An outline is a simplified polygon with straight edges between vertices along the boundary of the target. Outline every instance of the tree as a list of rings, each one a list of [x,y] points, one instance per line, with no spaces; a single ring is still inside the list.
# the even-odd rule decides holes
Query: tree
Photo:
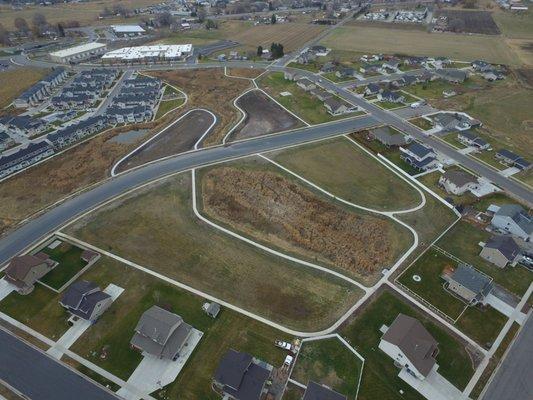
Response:
[[[257,51],[257,56],[260,57],[262,56],[263,52],[263,48],[262,46],[258,46]]]
[[[274,11],[274,7],[272,1],[269,1],[268,3],[268,7],[269,11]]]
[[[35,13],[32,20],[33,25],[37,27],[41,27],[47,25],[47,21],[45,16],[41,13]]]
[[[166,13],[157,14],[156,19],[158,23],[162,26],[166,26],[167,27],[171,25],[174,21],[173,17],[172,16],[169,12],[164,12]]]
[[[197,17],[200,23],[201,23],[205,22],[207,14],[205,10],[202,9],[197,11]]]
[[[211,19],[209,19],[206,21],[205,28],[209,30],[214,29],[218,29],[218,23],[215,21]]]
[[[272,14],[271,19],[271,24],[275,24],[277,22],[277,18],[275,14]]]
[[[0,24],[0,43],[4,45],[9,45],[10,43],[9,37],[9,33],[1,23]]]
[[[65,32],[62,24],[60,23],[58,23],[57,26],[58,35],[61,37],[65,37]]]
[[[284,56],[284,49],[282,44],[278,43],[272,43],[271,46],[271,57],[274,59],[280,58]]]
[[[20,17],[16,17],[18,18],[15,18],[14,24],[18,31],[22,33],[27,33],[29,30],[29,26],[27,22],[24,18]]]

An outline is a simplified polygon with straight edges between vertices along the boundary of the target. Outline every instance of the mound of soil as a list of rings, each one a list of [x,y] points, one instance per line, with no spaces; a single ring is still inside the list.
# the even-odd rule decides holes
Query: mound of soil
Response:
[[[281,175],[268,171],[245,170],[229,167],[222,167],[206,172],[201,182],[204,210],[210,216],[232,226],[262,241],[267,241],[287,250],[303,254],[307,257],[325,259],[342,269],[363,276],[373,275],[391,262],[391,248],[390,244],[391,227],[389,222],[377,217],[355,214],[324,200]]]

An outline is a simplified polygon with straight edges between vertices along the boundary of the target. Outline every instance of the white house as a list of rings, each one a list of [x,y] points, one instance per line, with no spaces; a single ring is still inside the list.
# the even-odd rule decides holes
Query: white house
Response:
[[[490,224],[495,228],[521,238],[524,240],[533,240],[533,217],[527,213],[520,205],[507,204],[498,208],[493,206],[491,206],[495,212]]]
[[[439,179],[439,183],[446,191],[448,193],[459,196],[462,195],[468,191],[477,189],[479,184],[477,178],[469,173],[465,171],[459,170],[449,170],[444,173]]]
[[[426,378],[430,372],[437,369],[436,357],[438,353],[438,343],[418,320],[403,314],[399,314],[390,327],[383,327],[381,330],[385,332],[380,341],[379,348],[394,360],[395,365],[400,368],[405,370],[416,378],[422,380]]]

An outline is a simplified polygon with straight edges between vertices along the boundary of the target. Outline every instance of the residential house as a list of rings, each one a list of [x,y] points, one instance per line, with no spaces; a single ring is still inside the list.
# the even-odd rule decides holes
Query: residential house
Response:
[[[362,73],[367,74],[374,73],[372,74],[378,73],[381,69],[381,64],[365,64],[361,66],[359,70]]]
[[[302,78],[297,81],[297,86],[306,91],[310,91],[317,88],[316,84],[307,78]]]
[[[80,318],[94,323],[111,305],[113,301],[111,296],[101,290],[99,286],[92,282],[81,280],[69,286],[63,295],[59,303],[76,319]]]
[[[327,62],[320,68],[321,72],[328,73],[335,71],[336,67],[336,65],[332,62]]]
[[[156,306],[153,306],[143,313],[135,329],[135,333],[130,342],[132,347],[144,353],[163,359],[175,361],[179,358],[181,352],[186,346],[192,330],[192,326],[184,322],[182,317]]]
[[[385,101],[395,103],[402,103],[405,99],[405,97],[401,94],[397,92],[386,90],[378,94],[377,97],[379,101]]]
[[[437,69],[435,72],[436,76],[448,82],[455,84],[463,83],[468,77],[468,73],[464,70],[450,69]]]
[[[486,79],[488,81],[493,82],[491,81],[501,80],[505,78],[505,76],[502,72],[495,69],[491,70],[489,70],[481,74],[485,80]]]
[[[505,149],[501,149],[495,154],[495,158],[500,161],[508,165],[513,166],[522,170],[526,170],[530,168],[531,164],[520,156],[509,150]]]
[[[285,71],[284,74],[284,79],[292,81],[296,81],[302,78],[301,74],[298,73],[293,71]]]
[[[467,130],[465,131],[460,131],[457,135],[458,141],[467,146],[474,147],[480,150],[490,150],[490,144],[480,137],[474,134],[472,131]]]
[[[308,64],[313,62],[316,61],[317,56],[312,52],[311,52],[307,51],[309,52],[304,52],[299,55],[296,60],[297,63],[302,64]]]
[[[347,103],[336,98],[331,97],[331,98],[326,99],[324,102],[324,106],[331,115],[340,115],[346,113],[352,109],[354,107]]]
[[[413,67],[420,67],[424,65],[427,61],[427,57],[425,57],[412,56],[404,59],[404,64]]]
[[[459,264],[457,268],[451,273],[444,276],[446,288],[471,305],[480,304],[478,303],[485,304],[485,298],[489,295],[493,288],[493,280],[488,276],[480,272],[471,266],[466,264]]]
[[[458,196],[462,195],[468,191],[474,190],[478,188],[479,183],[477,178],[471,174],[465,171],[461,170],[448,170],[440,177],[439,181],[439,185],[445,189],[447,193],[452,194]]]
[[[321,385],[313,381],[309,381],[307,384],[304,395],[302,400],[348,400],[347,396],[341,394],[333,390],[328,387]]]
[[[11,147],[15,144],[15,142],[7,133],[0,131],[0,151],[1,151],[5,150]]]
[[[313,53],[317,56],[327,56],[330,50],[325,47],[326,46],[317,45],[313,45],[315,46],[310,47],[309,51]]]
[[[484,244],[480,254],[479,255],[484,259],[500,268],[504,268],[510,264],[514,266],[521,256],[521,249],[513,238],[509,236],[493,236],[488,242]]]
[[[47,254],[40,252],[34,255],[29,254],[21,256],[14,257],[4,271],[5,275],[4,279],[8,282],[16,286],[18,293],[25,295],[30,293],[33,291],[35,283],[55,267],[57,263],[50,259]]]
[[[411,142],[411,137],[403,134],[399,132],[394,133],[390,131],[388,127],[380,127],[373,130],[369,132],[369,136],[387,147],[396,147],[403,146]]]
[[[266,386],[272,372],[273,368],[269,365],[254,358],[249,354],[230,349],[223,357],[220,362],[213,378],[213,386],[219,391],[223,393],[225,399],[232,400],[260,400],[267,390]]]
[[[468,130],[475,127],[480,126],[480,122],[476,120],[470,118],[463,114],[459,113],[450,113],[442,112],[437,114],[432,117],[435,127],[442,131],[449,131],[456,130],[463,131]]]
[[[320,88],[317,88],[310,91],[311,95],[312,95],[317,98],[321,101],[324,101],[328,99],[332,98],[333,95],[331,93]]]
[[[97,117],[91,117],[72,125],[66,127],[48,135],[47,138],[53,145],[55,147],[59,149],[67,146],[78,141],[79,140],[94,133],[98,132],[104,129],[108,124],[107,118],[99,116]]]
[[[116,123],[136,123],[145,122],[151,120],[153,116],[153,109],[148,106],[137,106],[125,108],[115,106],[111,106],[106,110],[106,114],[110,120]]]
[[[382,87],[381,89],[380,85],[373,83],[369,83],[366,87],[364,93],[365,96],[368,96],[375,95],[381,92],[382,91]]]
[[[391,72],[397,72],[400,65],[401,64],[399,59],[395,57],[393,57],[383,62],[382,67],[382,69],[384,69]]]
[[[495,207],[492,209],[496,209],[491,221],[491,225],[496,229],[521,238],[524,240],[533,240],[533,217],[527,213],[520,205],[507,204],[499,207],[500,208]]]
[[[46,121],[40,118],[37,118],[26,115],[20,115],[16,116],[8,116],[0,118],[0,127],[2,127],[8,132],[28,136],[30,137],[38,135],[43,132],[47,129],[47,125]]]
[[[25,148],[21,148],[8,155],[4,155],[0,157],[0,179],[38,162],[54,153],[52,146],[43,140],[43,141],[30,143]]]
[[[417,142],[413,142],[407,147],[400,147],[401,154],[401,158],[407,163],[419,170],[424,171],[429,169],[433,167],[437,164],[435,151],[429,147],[427,147]]]
[[[25,108],[31,106],[35,106],[43,100],[48,94],[47,87],[44,83],[38,82],[38,83],[29,88],[20,95],[13,103],[15,107],[20,108]]]
[[[353,68],[345,67],[341,67],[340,69],[336,71],[335,75],[339,78],[353,78],[355,75],[355,71]]]
[[[392,323],[390,327],[383,327],[382,330],[385,330],[378,347],[390,357],[394,360],[396,365],[400,366],[417,379],[423,380],[428,376],[430,372],[439,369],[435,359],[438,354],[438,343],[418,320],[403,314],[399,314]]]
[[[477,72],[485,72],[490,70],[493,68],[491,64],[486,62],[482,60],[476,60],[471,63],[472,68]]]

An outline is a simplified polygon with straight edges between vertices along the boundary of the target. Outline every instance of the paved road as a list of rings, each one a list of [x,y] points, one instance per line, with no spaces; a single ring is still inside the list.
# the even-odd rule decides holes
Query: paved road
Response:
[[[40,351],[30,346],[4,330],[0,328],[0,379],[32,400],[118,400],[117,396],[101,387],[96,385]]]
[[[199,151],[182,154],[129,172],[111,179],[96,187],[66,201],[27,223],[0,240],[0,266],[17,254],[46,235],[62,226],[71,219],[103,202],[142,184],[172,173],[211,163],[242,156],[250,155],[292,145],[299,144],[312,140],[344,134],[378,125],[379,121],[371,116],[363,116],[358,118],[338,121],[330,124],[297,129],[286,133],[263,137],[241,142],[235,142],[230,145],[204,149]]]
[[[512,346],[507,355],[490,384],[482,400],[529,400],[533,399],[533,317],[530,315],[518,337]]]

